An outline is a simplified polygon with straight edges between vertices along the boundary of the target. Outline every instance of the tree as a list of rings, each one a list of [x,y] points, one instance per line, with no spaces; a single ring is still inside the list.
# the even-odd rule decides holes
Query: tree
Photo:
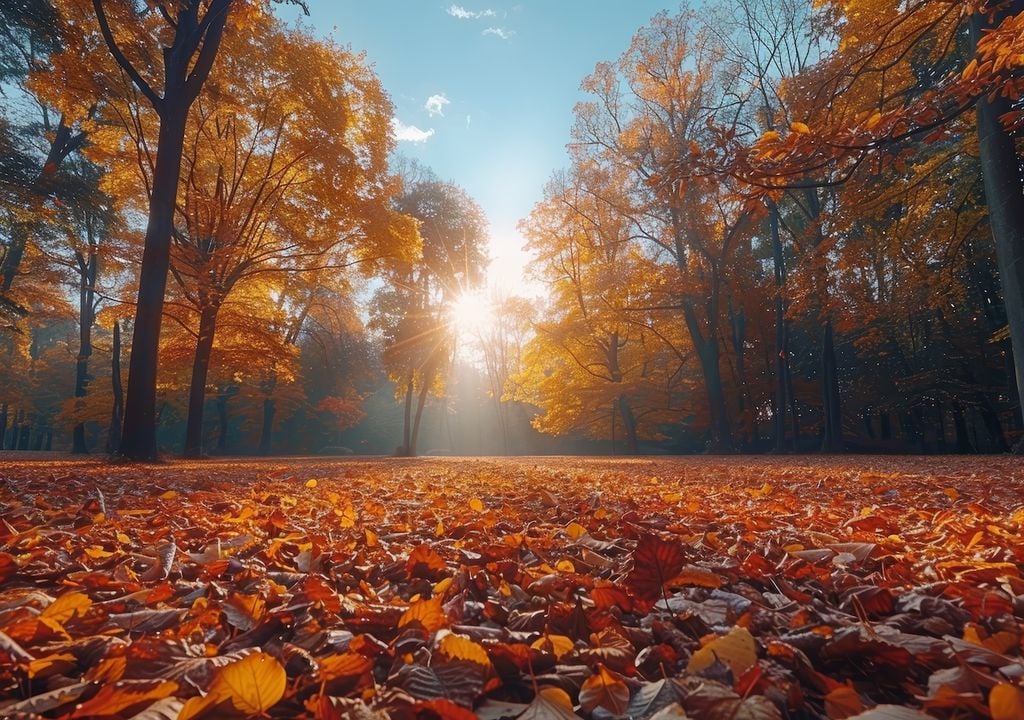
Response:
[[[234,35],[226,41],[227,58],[211,76],[212,99],[198,101],[189,123],[183,163],[184,179],[171,253],[171,269],[178,296],[194,310],[198,320],[187,416],[185,455],[201,454],[205,394],[219,311],[239,283],[256,282],[265,275],[336,271],[361,262],[366,269],[397,251],[393,246],[405,240],[389,231],[390,213],[387,206],[394,183],[386,176],[386,156],[392,144],[389,122],[392,109],[376,78],[357,57],[299,32],[287,32],[268,19],[258,35]],[[135,138],[144,152],[145,138]]]
[[[406,170],[407,186],[394,204],[397,211],[417,221],[421,240],[419,257],[409,262],[401,262],[393,268],[391,285],[377,292],[374,324],[385,340],[384,362],[404,401],[403,443],[399,448],[400,454],[414,456],[424,406],[429,392],[440,392],[444,368],[450,359],[454,335],[446,317],[446,306],[461,294],[479,285],[485,267],[486,219],[478,205],[459,187],[438,180],[428,173],[414,168]]]
[[[112,58],[150,105],[158,120],[155,157],[152,170],[146,236],[141,266],[125,405],[124,432],[119,452],[131,459],[154,460],[157,456],[156,429],[156,392],[158,356],[163,303],[170,259],[170,249],[188,113],[210,75],[231,15],[235,22],[234,32],[246,32],[247,16],[261,13],[263,2],[246,3],[239,0],[183,0],[139,7],[133,0],[91,0],[92,18],[81,17],[85,0],[66,0],[60,4],[67,16],[77,16],[86,28],[94,22]],[[65,52],[64,63],[82,63],[82,57],[69,57]]]
[[[621,179],[607,168],[585,160],[549,183],[544,199],[521,226],[537,259],[538,273],[549,289],[549,305],[534,324],[535,336],[526,344],[524,370],[516,375],[517,398],[537,405],[543,413],[532,421],[536,429],[560,435],[572,430],[582,430],[592,437],[615,440],[618,425],[629,454],[637,454],[639,439],[660,437],[660,428],[676,418],[680,405],[678,401],[680,372],[689,356],[669,329],[656,327],[650,313],[638,309],[658,304],[659,268],[644,256],[632,237],[633,228],[630,218],[618,211],[615,190]]]

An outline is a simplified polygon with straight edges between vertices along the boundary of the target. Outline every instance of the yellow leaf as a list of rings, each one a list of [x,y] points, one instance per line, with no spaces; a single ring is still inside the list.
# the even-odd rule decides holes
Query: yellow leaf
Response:
[[[747,629],[737,626],[732,629],[728,634],[714,640],[695,652],[691,657],[687,667],[687,673],[698,673],[713,665],[717,660],[730,668],[734,678],[738,678],[757,663],[757,656],[755,640]]]
[[[1008,683],[999,683],[992,688],[989,697],[989,709],[992,720],[1018,720],[1024,717],[1024,693],[1017,687]]]
[[[531,644],[532,648],[553,654],[556,659],[560,660],[575,650],[575,643],[568,637],[563,635],[552,635],[548,634],[539,638]]]
[[[575,573],[575,567],[571,560],[563,559],[558,561],[555,567],[556,570],[560,572],[571,573]]]
[[[84,593],[73,591],[60,596],[41,613],[40,618],[52,621],[62,625],[72,618],[76,614],[80,615],[92,605],[92,600]]]
[[[442,608],[442,599],[439,595],[427,600],[420,600],[412,603],[399,619],[398,627],[401,628],[411,624],[417,623],[428,632],[434,632],[448,625],[448,619]]]
[[[958,500],[961,494],[956,489],[951,487],[946,487],[948,488],[944,488],[942,492],[948,496],[952,501]]]
[[[448,633],[441,640],[438,645],[440,652],[451,660],[465,660],[486,667],[491,667],[490,658],[482,646],[464,636]]]
[[[224,666],[216,676],[208,694],[204,700],[208,701],[206,707],[210,707],[228,698],[237,711],[251,716],[261,714],[278,702],[284,694],[287,682],[286,671],[273,656],[262,652],[254,652],[237,661]]]
[[[317,487],[318,481],[315,479],[310,479],[305,482],[305,487],[311,489]]]
[[[167,490],[158,497],[161,499],[168,500],[176,498],[178,496],[178,492],[174,490]]]
[[[99,546],[91,546],[84,548],[84,553],[89,557],[93,559],[104,559],[113,556],[114,553],[110,552]]]
[[[33,660],[28,663],[27,672],[29,678],[45,678],[57,674],[63,673],[76,666],[77,662],[75,656],[69,653],[58,653]]]
[[[358,519],[356,512],[350,501],[343,510],[335,508],[334,513],[340,517],[340,526],[343,528],[353,527]]]
[[[373,531],[369,529],[365,529],[365,535],[366,543],[367,547],[376,547],[378,544],[378,538],[377,534]]]
[[[792,122],[790,126],[791,130],[799,134],[806,134],[810,133],[810,129],[807,124],[800,122],[796,121]]]
[[[575,521],[568,524],[565,529],[566,532],[574,541],[587,534],[587,529]]]
[[[435,584],[432,589],[432,594],[436,596],[442,596],[447,589],[453,584],[454,580],[453,576],[449,576],[444,578]]]
[[[469,502],[469,507],[477,513],[484,512],[485,506],[483,502],[479,498],[473,497]]]

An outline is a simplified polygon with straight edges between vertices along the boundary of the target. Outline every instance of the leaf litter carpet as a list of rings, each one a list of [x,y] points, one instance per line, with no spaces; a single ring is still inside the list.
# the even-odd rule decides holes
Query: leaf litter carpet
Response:
[[[1024,718],[1021,618],[1024,614],[1022,470],[1018,458],[776,458],[649,459],[539,458],[217,461],[145,467],[88,461],[0,462],[0,718],[444,718],[777,720],[781,718]]]

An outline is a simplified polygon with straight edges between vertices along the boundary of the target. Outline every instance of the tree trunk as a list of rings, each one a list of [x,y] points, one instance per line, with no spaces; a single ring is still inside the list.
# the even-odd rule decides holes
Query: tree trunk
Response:
[[[6,438],[6,434],[8,422],[8,417],[9,407],[7,402],[0,404],[0,450],[4,449],[4,443]]]
[[[21,221],[12,223],[10,234],[10,240],[0,272],[0,292],[5,294],[9,292],[18,273],[30,233],[30,223]]]
[[[229,422],[227,409],[228,399],[227,389],[223,388],[217,395],[218,429],[217,449],[221,453],[227,450],[228,444],[227,440],[229,428]]]
[[[29,448],[29,443],[31,428],[31,423],[27,420],[22,423],[19,430],[17,442],[17,449],[20,451],[27,451]]]
[[[790,372],[788,354],[788,327],[784,294],[786,279],[785,263],[780,233],[780,222],[778,206],[769,200],[770,222],[770,232],[772,241],[775,288],[774,309],[776,357],[775,364],[775,392],[774,433],[775,451],[782,452],[786,450],[785,420],[789,401]],[[796,440],[796,417],[794,411],[794,445]]]
[[[976,112],[981,166],[990,226],[995,244],[997,261],[1013,351],[1017,388],[1024,388],[1024,181],[1021,176],[1020,163],[1014,139],[1005,129],[999,118],[1013,109],[1012,103],[1004,96],[993,98],[983,97],[978,100]],[[1014,0],[1009,6],[993,15],[990,24],[986,15],[982,13],[974,15],[971,22],[971,43],[976,46],[986,28],[998,26],[1004,19],[1024,13],[1024,0]],[[1015,452],[1024,452],[1024,439],[1014,447]]]
[[[636,421],[632,410],[625,395],[620,395],[617,400],[619,413],[621,414],[623,421],[623,425],[628,454],[633,455],[638,454],[638,443]]]
[[[412,412],[412,407],[414,392],[414,371],[410,369],[406,384],[406,392],[404,406],[403,443],[399,454],[402,456],[410,456]]]
[[[112,396],[112,415],[107,437],[106,453],[113,455],[119,453],[123,411],[123,392],[121,378],[120,360],[121,354],[121,343],[119,322],[115,321],[113,328],[112,355],[111,364]]]
[[[259,449],[260,455],[269,455],[271,450],[273,422],[276,409],[276,404],[274,399],[270,398],[265,398],[263,402],[263,417]]]
[[[190,387],[185,441],[184,456],[194,458],[202,455],[203,420],[206,384],[212,352],[216,326],[216,321],[219,308],[216,304],[211,303],[202,308],[200,318],[198,339],[194,355]]]
[[[80,346],[76,361],[76,378],[74,395],[76,399],[76,409],[80,409],[80,405],[87,394],[89,378],[88,371],[88,363],[93,351],[91,339],[91,332],[94,321],[95,285],[97,269],[97,253],[92,234],[91,223],[87,217],[87,231],[89,235],[89,251],[87,257],[76,251],[76,259],[79,271],[80,329]],[[74,426],[72,454],[88,454],[84,421]]]
[[[417,454],[417,443],[421,420],[430,385],[433,381],[435,366],[432,358],[424,369],[421,380],[422,380],[420,391],[418,397],[408,448],[408,455],[414,458]]]
[[[823,411],[824,415],[824,433],[822,443],[822,451],[827,452],[842,452],[843,448],[838,373],[831,320],[827,320],[823,329],[822,352],[822,383],[824,403]]]
[[[153,461],[157,459],[156,422],[156,392],[159,343],[163,304],[169,265],[170,245],[188,107],[168,103],[161,119],[148,221],[141,268],[131,351],[123,433],[120,453],[133,460]]]
[[[713,452],[726,452],[732,450],[732,438],[719,362],[718,338],[709,333],[709,338],[704,338],[697,319],[695,310],[691,302],[684,300],[683,307],[685,320],[700,361],[708,399],[711,418],[711,441],[707,449]]]
[[[960,454],[968,454],[974,451],[970,440],[967,426],[962,407],[958,404],[953,405],[953,415],[955,432],[956,448],[956,452]]]
[[[730,317],[731,337],[733,348],[738,388],[738,406],[741,436],[740,441],[741,447],[749,447],[754,433],[754,426],[755,422],[753,405],[748,403],[749,388],[746,380],[745,353],[746,331],[746,316],[742,309],[737,312],[733,311],[730,303],[729,313]]]

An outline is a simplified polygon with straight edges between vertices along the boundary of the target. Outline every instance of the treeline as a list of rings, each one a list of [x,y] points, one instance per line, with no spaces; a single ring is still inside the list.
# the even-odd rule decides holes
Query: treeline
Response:
[[[153,460],[161,448],[194,456],[214,452],[307,452],[328,446],[412,455],[423,452],[686,451],[1003,451],[1022,444],[1019,383],[1024,382],[1024,197],[1021,155],[1024,0],[741,0],[695,4],[655,16],[618,60],[600,63],[584,82],[566,162],[523,225],[544,299],[494,298],[494,320],[477,329],[474,372],[454,367],[459,334],[450,308],[485,277],[486,217],[465,191],[412,164],[394,161],[391,102],[361,55],[278,21],[266,0],[21,0],[0,4],[0,77],[6,101],[0,115],[0,433],[4,449],[75,449]],[[544,441],[534,431],[574,439]]]
[[[525,353],[512,396],[542,407],[538,425],[555,433],[581,428],[596,437],[620,436],[633,448],[644,438],[665,438],[680,418],[715,450],[1005,451],[1022,439],[1018,382],[1024,379],[1024,200],[1021,181],[1022,2],[737,0],[696,4],[654,17],[620,58],[600,64],[582,83],[588,98],[576,106],[567,168],[554,176],[523,229],[537,258],[534,270],[552,292]]]

